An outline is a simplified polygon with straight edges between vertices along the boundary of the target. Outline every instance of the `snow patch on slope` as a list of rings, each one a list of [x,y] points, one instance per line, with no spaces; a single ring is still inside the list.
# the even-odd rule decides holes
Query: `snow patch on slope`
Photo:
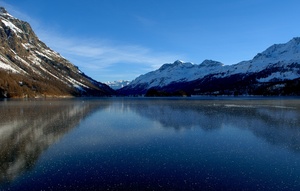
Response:
[[[1,22],[5,24],[4,25],[8,27],[12,30],[17,34],[18,33],[23,33],[22,30],[17,27],[12,23],[11,22],[4,19],[0,20],[3,21]]]
[[[73,86],[73,87],[77,87],[75,88],[82,90],[84,89],[81,87],[89,88],[89,87],[85,85],[80,82],[79,82],[76,80],[67,76],[66,75],[65,79],[70,82]]]
[[[5,70],[11,71],[15,73],[17,73],[19,72],[10,66],[11,65],[6,64],[0,60],[0,68],[1,68]]]
[[[63,57],[58,53],[52,50],[44,49],[42,51],[49,56],[52,57],[52,56],[56,57],[65,58]]]
[[[259,82],[269,82],[275,80],[292,80],[298,78],[299,78],[299,74],[295,73],[297,72],[291,71],[287,71],[285,72],[277,72],[273,73],[267,77],[265,78],[260,78],[256,80]]]
[[[51,58],[44,54],[38,51],[35,51],[36,54],[37,52],[37,54],[50,60],[53,60]]]

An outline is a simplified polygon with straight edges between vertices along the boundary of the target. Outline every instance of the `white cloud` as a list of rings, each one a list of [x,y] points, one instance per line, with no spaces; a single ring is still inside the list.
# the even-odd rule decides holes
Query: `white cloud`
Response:
[[[99,40],[92,40],[76,38],[70,38],[63,36],[54,35],[42,32],[41,37],[50,47],[56,51],[60,52],[63,56],[83,59],[87,61],[97,62],[97,67],[104,68],[108,67],[114,64],[121,63],[133,63],[142,65],[146,65],[153,68],[157,68],[157,66],[167,62],[171,62],[177,57],[171,54],[165,53],[158,53],[147,48],[142,46],[136,45],[125,45],[106,42]]]
[[[37,19],[32,18],[10,5],[1,1],[0,3],[7,8],[9,12],[16,17],[29,22],[39,38],[49,47],[63,56],[81,69],[88,75],[98,73],[100,77],[102,74],[107,76],[110,71],[112,76],[115,75],[121,75],[122,71],[118,71],[118,64],[134,66],[134,71],[131,72],[126,79],[130,79],[138,73],[143,74],[146,70],[150,71],[158,68],[163,64],[172,62],[177,59],[182,58],[181,56],[166,52],[162,53],[140,45],[134,44],[127,44],[117,43],[112,40],[104,40],[97,37],[91,39],[87,37],[77,36],[69,36],[66,34],[44,25]],[[143,23],[150,23],[150,21],[138,16],[139,21]],[[122,74],[123,76],[127,75]]]
[[[159,68],[163,63],[170,63],[178,59],[182,59],[183,57],[177,54],[156,52],[148,48],[139,45],[119,44],[106,40],[92,39],[83,39],[79,37],[69,37],[61,35],[57,33],[52,34],[49,31],[45,32],[38,29],[37,33],[44,42],[55,51],[58,52],[63,56],[81,69],[86,74],[99,81],[128,80],[132,80],[140,75]],[[113,78],[119,76],[117,80]]]

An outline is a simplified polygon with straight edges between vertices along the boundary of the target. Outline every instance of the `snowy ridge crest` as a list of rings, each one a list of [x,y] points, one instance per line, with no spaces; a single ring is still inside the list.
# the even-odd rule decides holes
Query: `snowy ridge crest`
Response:
[[[284,44],[275,44],[270,47],[261,53],[257,54],[253,59],[253,61],[262,61],[266,62],[267,61],[271,61],[275,62],[279,60],[282,61],[287,61],[300,60],[300,37],[295,37],[297,38],[294,38],[288,42]]]
[[[161,87],[174,82],[181,82],[194,80],[202,76],[202,77],[210,73],[221,71],[224,66],[221,62],[209,60],[206,60],[199,65],[188,62],[178,60],[173,63],[169,63],[162,65],[159,69],[149,73],[140,76],[133,81],[128,85],[133,86],[139,86],[140,83],[144,83],[148,84],[148,88],[154,87],[158,86]]]

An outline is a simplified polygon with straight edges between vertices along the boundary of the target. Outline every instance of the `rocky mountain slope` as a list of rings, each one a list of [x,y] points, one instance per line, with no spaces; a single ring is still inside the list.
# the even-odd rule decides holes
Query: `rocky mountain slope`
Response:
[[[127,86],[117,91],[124,95],[145,94],[149,89],[169,93],[183,91],[188,94],[215,95],[238,95],[242,94],[247,95],[300,95],[300,38],[295,38],[284,44],[276,44],[270,47],[261,53],[257,54],[252,60],[242,62],[232,65],[225,65],[219,62],[210,60],[206,60],[199,65],[188,62],[176,61],[172,64],[164,64],[159,69],[140,76],[135,79]]]
[[[12,16],[2,7],[0,10],[0,97],[39,97],[50,96],[54,97],[59,96],[107,96],[115,93],[114,91],[106,85],[98,82],[87,76],[83,73],[75,66],[56,52],[47,47],[36,35],[29,24]]]

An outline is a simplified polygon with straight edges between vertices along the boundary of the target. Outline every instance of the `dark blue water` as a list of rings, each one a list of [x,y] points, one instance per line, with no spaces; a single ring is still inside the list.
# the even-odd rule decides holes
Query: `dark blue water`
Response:
[[[198,98],[174,99],[134,99],[109,98],[105,99],[89,99],[6,101],[0,102],[0,190],[300,190],[300,100],[294,99],[204,99]]]

